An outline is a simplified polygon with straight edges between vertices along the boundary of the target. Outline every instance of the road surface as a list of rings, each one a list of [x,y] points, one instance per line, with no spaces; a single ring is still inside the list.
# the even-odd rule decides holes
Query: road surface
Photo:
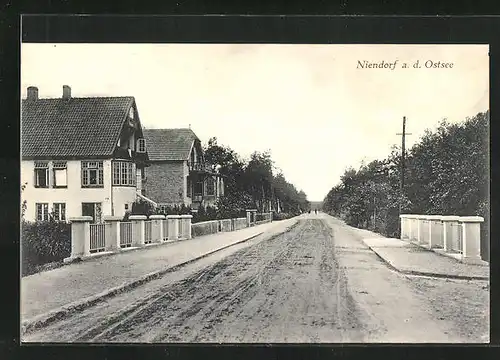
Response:
[[[360,239],[366,232],[349,227],[340,221],[323,214],[306,214],[288,231],[272,238],[262,236],[226,249],[182,268],[159,279],[108,300],[40,330],[24,336],[22,341],[79,342],[177,342],[313,343],[406,342],[488,342],[489,295],[485,287],[486,282],[439,279],[405,276],[389,269]]]

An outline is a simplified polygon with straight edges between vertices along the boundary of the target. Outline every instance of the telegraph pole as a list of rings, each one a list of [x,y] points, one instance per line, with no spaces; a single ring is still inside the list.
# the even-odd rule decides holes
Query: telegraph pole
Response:
[[[405,165],[405,136],[407,135],[411,135],[411,133],[406,133],[406,118],[404,115],[403,118],[402,133],[397,133],[397,135],[401,135],[402,137],[402,144],[401,165],[401,176],[400,187],[401,195],[405,194],[404,193],[404,185]],[[400,212],[401,214],[401,201],[399,205]]]

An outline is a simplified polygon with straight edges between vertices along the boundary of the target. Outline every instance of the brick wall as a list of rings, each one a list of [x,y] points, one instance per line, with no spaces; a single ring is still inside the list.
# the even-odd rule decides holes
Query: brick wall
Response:
[[[153,163],[148,167],[145,168],[145,175],[147,179],[145,183],[145,196],[158,203],[167,204],[180,204],[184,203],[186,191],[186,177],[187,175],[184,163],[180,161],[175,162],[163,162]]]

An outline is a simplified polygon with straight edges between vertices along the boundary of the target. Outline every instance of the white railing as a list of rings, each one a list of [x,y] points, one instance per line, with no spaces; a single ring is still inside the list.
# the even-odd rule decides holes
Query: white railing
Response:
[[[72,252],[68,260],[89,256],[94,253],[105,251],[116,252],[128,247],[140,247],[146,244],[159,243],[170,240],[190,239],[194,236],[198,236],[218,233],[220,231],[232,231],[250,227],[249,216],[240,218],[208,221],[192,224],[192,215],[169,216],[165,219],[159,215],[152,215],[149,219],[143,215],[130,215],[128,222],[123,222],[121,217],[111,216],[104,216],[104,224],[91,224],[93,218],[86,216],[70,218],[72,230]],[[270,213],[261,214],[259,223],[273,221]],[[255,222],[256,210],[251,210],[251,216]]]
[[[221,232],[226,232],[233,231],[233,223],[232,219],[221,219],[223,220],[219,220],[219,229],[217,229]]]
[[[239,230],[247,227],[247,218],[235,218],[237,219],[232,219],[233,223],[233,230]]]
[[[163,241],[167,241],[168,239],[168,221],[165,219],[164,219],[160,221],[162,221],[162,227]]]
[[[219,221],[217,220],[213,220],[209,221],[205,221],[192,224],[191,227],[193,236],[199,236],[218,233],[219,229]]]
[[[132,244],[133,239],[132,232],[132,223],[130,222],[120,222],[120,246],[121,248],[130,247]]]
[[[431,249],[443,249],[444,252],[461,254],[462,259],[474,261],[481,260],[481,241],[480,237],[481,231],[480,224],[485,220],[481,217],[473,216],[460,217],[456,216],[426,215],[401,214],[401,239],[412,241]]]
[[[100,252],[104,251],[106,246],[105,237],[105,228],[106,224],[90,224],[90,251],[91,253]]]
[[[148,244],[152,243],[152,221],[149,220],[144,222],[145,230],[144,244]]]
[[[452,238],[451,247],[451,251],[462,253],[463,247],[462,225],[458,223],[454,223],[450,224],[453,228],[452,232],[453,231],[456,235]]]

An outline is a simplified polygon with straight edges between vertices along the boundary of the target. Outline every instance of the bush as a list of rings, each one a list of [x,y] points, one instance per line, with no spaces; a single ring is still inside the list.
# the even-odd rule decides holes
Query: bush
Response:
[[[34,273],[38,271],[39,266],[53,262],[60,262],[65,258],[71,256],[71,225],[66,223],[51,220],[42,222],[29,222],[23,221],[21,230],[22,262],[22,276],[26,276]]]
[[[192,223],[214,220],[220,219],[219,214],[219,213],[215,207],[211,206],[207,206],[205,207],[201,206],[201,207],[197,209],[197,211],[193,213]]]

